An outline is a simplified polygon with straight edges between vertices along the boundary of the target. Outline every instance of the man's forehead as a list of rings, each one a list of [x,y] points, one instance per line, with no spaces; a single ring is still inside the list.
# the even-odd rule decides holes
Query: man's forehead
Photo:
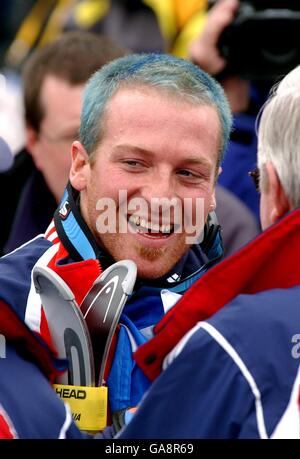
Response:
[[[189,151],[195,153],[193,156],[196,157],[198,152],[196,148],[189,149],[189,140],[197,138],[215,138],[216,146],[216,162],[219,163],[219,159],[222,137],[222,132],[221,124],[217,108],[211,104],[208,104],[203,101],[187,100],[181,97],[174,97],[170,94],[152,87],[139,85],[138,86],[126,85],[120,87],[111,98],[108,102],[101,121],[102,139],[107,135],[116,134],[115,130],[130,132],[134,131],[134,137],[137,138],[136,125],[145,128],[150,119],[149,128],[159,131],[161,137],[163,134],[164,128],[173,124],[173,128],[175,132],[182,131],[181,141],[185,140],[187,146]],[[185,123],[188,117],[192,122]],[[128,124],[129,118],[132,122]],[[195,162],[199,161],[195,157]]]
[[[107,102],[104,109],[102,123],[111,113],[118,114],[125,109],[134,111],[138,104],[144,104],[146,111],[155,105],[158,111],[164,102],[171,103],[171,105],[181,107],[187,107],[188,109],[201,111],[205,110],[206,113],[214,113],[217,117],[219,121],[219,127],[221,131],[221,125],[218,111],[216,106],[211,103],[209,103],[205,100],[201,100],[194,97],[183,94],[161,87],[154,87],[150,85],[144,85],[140,84],[134,85],[132,83],[128,85],[123,85],[119,87]],[[179,108],[177,113],[181,113]]]

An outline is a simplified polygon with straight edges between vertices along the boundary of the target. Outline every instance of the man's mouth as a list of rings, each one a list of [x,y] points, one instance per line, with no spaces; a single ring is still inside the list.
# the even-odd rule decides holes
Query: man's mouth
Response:
[[[128,219],[128,223],[133,230],[138,233],[142,233],[146,235],[150,235],[156,237],[169,237],[174,231],[174,224],[162,224],[154,223],[142,217],[134,215],[130,215]]]

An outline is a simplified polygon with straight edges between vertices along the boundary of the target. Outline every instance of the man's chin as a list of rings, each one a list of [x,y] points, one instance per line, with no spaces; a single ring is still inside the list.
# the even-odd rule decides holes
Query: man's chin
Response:
[[[138,246],[136,249],[139,257],[147,262],[147,261],[154,262],[162,259],[165,254],[166,250],[167,249],[158,248],[154,248],[142,246]]]
[[[134,260],[137,266],[138,277],[144,279],[156,279],[160,278],[165,275],[171,270],[175,263],[171,263],[167,258],[162,257],[158,257],[150,259],[150,257],[147,259],[139,257],[135,260]]]
[[[188,248],[187,246],[180,241],[173,247],[152,247],[136,243],[132,244],[132,240],[125,240],[123,237],[121,242],[119,238],[111,238],[106,235],[105,240],[101,241],[101,244],[105,249],[116,261],[125,259],[129,259],[135,262],[137,266],[138,277],[145,279],[157,279],[167,274],[184,254]]]
[[[135,261],[137,265],[138,277],[146,279],[155,279],[161,277],[168,272],[170,266],[166,266],[166,250],[159,248],[153,248],[141,246],[135,246],[136,254]]]

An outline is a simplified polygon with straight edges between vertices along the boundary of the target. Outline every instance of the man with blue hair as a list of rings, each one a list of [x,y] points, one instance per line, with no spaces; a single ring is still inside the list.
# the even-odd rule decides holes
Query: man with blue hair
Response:
[[[79,139],[71,145],[72,162],[69,181],[63,198],[45,235],[36,238],[0,260],[0,299],[6,304],[17,305],[28,325],[46,340],[50,339],[47,323],[39,297],[32,285],[31,271],[37,265],[49,268],[61,277],[74,294],[76,301],[80,305],[100,273],[115,262],[124,259],[132,260],[137,266],[137,279],[133,293],[124,308],[111,348],[104,377],[108,390],[109,409],[112,422],[118,429],[128,410],[139,402],[150,382],[134,363],[131,353],[151,337],[153,328],[183,293],[213,264],[220,259],[220,237],[217,223],[212,224],[212,212],[215,207],[215,186],[223,153],[226,148],[231,128],[231,115],[228,103],[221,87],[216,81],[191,63],[168,55],[148,54],[127,56],[111,62],[93,75],[85,88]]]

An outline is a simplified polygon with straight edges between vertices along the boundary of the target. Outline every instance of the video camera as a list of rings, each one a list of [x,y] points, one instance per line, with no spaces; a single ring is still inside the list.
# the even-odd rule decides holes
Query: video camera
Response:
[[[240,0],[240,7],[234,20],[221,34],[218,45],[221,53],[228,63],[225,74],[236,74],[253,81],[265,81],[274,82],[300,64],[300,43],[299,39],[300,21],[300,0]],[[209,7],[213,5],[217,0],[209,2]]]

